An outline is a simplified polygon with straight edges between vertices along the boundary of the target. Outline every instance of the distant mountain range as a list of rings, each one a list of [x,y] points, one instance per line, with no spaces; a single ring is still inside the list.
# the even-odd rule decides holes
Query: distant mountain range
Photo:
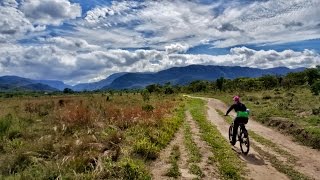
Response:
[[[29,91],[59,91],[59,89],[44,83],[40,83],[41,81],[33,80],[16,76],[3,76],[1,77],[0,78],[0,91],[10,91],[14,90]],[[46,82],[47,81],[42,81],[44,82]]]
[[[175,67],[155,73],[119,73],[113,74],[107,78],[98,82],[80,84],[73,86],[68,85],[61,81],[49,80],[35,80],[14,76],[4,76],[0,77],[0,91],[20,90],[39,91],[61,91],[66,88],[69,88],[78,91],[88,90],[89,91],[101,89],[123,89],[142,88],[151,84],[163,84],[169,82],[172,84],[184,85],[196,80],[214,80],[221,77],[233,79],[240,77],[258,77],[269,74],[272,75],[284,75],[290,72],[297,72],[302,71],[306,68],[291,69],[284,67],[280,67],[268,69],[263,69],[243,67],[236,66],[234,67],[225,66],[199,65],[192,65],[184,67]]]
[[[302,71],[306,68],[291,69],[284,67],[280,67],[268,69],[262,69],[234,66],[236,67],[222,66],[215,66],[193,65],[183,67],[175,67],[155,73],[128,73],[121,76],[114,80],[111,84],[104,87],[103,89],[121,89],[142,88],[148,85],[157,83],[162,84],[167,82],[171,82],[171,84],[177,84],[184,85],[196,80],[215,80],[221,77],[232,79],[240,77],[260,77],[264,75],[284,75],[290,72],[297,72]]]

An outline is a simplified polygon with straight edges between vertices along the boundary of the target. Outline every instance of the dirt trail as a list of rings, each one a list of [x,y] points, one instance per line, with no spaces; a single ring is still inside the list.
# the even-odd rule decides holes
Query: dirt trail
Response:
[[[279,172],[273,167],[272,167],[271,163],[265,160],[252,148],[250,148],[250,152],[249,152],[248,156],[243,155],[239,147],[239,142],[238,142],[235,147],[232,148],[238,153],[240,157],[247,165],[248,171],[249,169],[247,176],[251,179],[267,180],[274,179],[280,180],[281,179],[287,179],[289,178],[285,175]],[[228,130],[229,126],[227,122],[219,115],[215,109],[216,107],[216,103],[213,99],[208,99],[208,120],[210,121],[217,126],[218,129],[224,137],[228,140]]]
[[[190,125],[191,131],[193,135],[193,139],[199,149],[200,152],[202,156],[201,158],[201,162],[197,164],[201,169],[205,175],[205,177],[201,179],[205,179],[210,180],[218,179],[219,175],[217,171],[217,168],[213,165],[208,163],[210,162],[209,158],[213,156],[211,149],[206,142],[202,140],[200,136],[201,136],[200,130],[198,126],[192,118],[190,112],[187,112],[186,115],[186,122]]]
[[[320,151],[301,145],[293,141],[293,138],[280,133],[257,122],[250,119],[248,125],[247,123],[247,128],[262,136],[267,139],[268,139],[277,144],[280,148],[285,150],[297,158],[297,163],[296,161],[295,169],[304,174],[315,179],[320,179]],[[221,101],[216,99],[208,99],[210,109],[216,108],[224,112],[229,108]],[[232,112],[233,113],[229,113],[234,117],[236,113]]]
[[[188,152],[185,146],[184,139],[184,135],[183,128],[182,126],[176,134],[174,138],[165,149],[161,151],[158,159],[153,163],[152,163],[150,167],[153,178],[151,178],[155,180],[174,179],[165,175],[168,170],[171,166],[169,162],[169,158],[173,146],[178,145],[180,152],[180,160],[178,161],[179,171],[181,175],[178,179],[186,180],[197,179],[199,176],[194,175],[189,172],[189,161],[188,163],[189,157]],[[202,171],[205,176],[201,179],[207,180],[211,180],[218,179],[219,175],[215,166],[211,164],[209,158],[213,156],[211,149],[206,143],[206,142],[201,139],[200,135],[200,130],[197,124],[192,118],[190,113],[186,111],[186,123],[188,123],[190,127],[193,139],[199,149],[202,156],[201,158],[201,162],[195,163],[200,167]]]

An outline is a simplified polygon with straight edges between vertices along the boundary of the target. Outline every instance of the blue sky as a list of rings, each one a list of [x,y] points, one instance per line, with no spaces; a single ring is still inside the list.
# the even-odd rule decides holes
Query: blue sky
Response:
[[[205,0],[144,1],[80,0],[0,0],[0,75],[15,75],[37,79],[56,79],[72,84],[97,81],[117,72],[154,72],[176,66],[185,66],[193,64],[255,67],[260,68],[269,68],[283,66],[291,68],[304,67],[311,67],[320,64],[320,0],[236,0],[232,1],[222,0],[213,1]]]

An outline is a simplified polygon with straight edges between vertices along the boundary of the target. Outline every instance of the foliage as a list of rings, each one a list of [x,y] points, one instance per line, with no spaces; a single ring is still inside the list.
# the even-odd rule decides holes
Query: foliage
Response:
[[[222,91],[224,82],[224,78],[222,77],[220,77],[220,78],[216,80],[216,85],[219,90]]]
[[[311,92],[315,95],[319,95],[320,89],[320,81],[318,81],[314,83],[311,87]]]
[[[63,91],[63,93],[68,94],[70,94],[74,92],[73,90],[69,88],[65,88]]]

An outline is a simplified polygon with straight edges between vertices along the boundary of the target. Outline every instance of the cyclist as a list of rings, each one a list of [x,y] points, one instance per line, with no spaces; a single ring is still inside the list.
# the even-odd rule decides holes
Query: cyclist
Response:
[[[247,124],[248,120],[248,114],[246,106],[242,103],[241,104],[239,96],[234,96],[233,99],[234,103],[227,111],[225,115],[226,116],[228,116],[229,112],[233,110],[234,108],[235,112],[236,110],[237,116],[234,121],[234,124],[232,136],[232,140],[229,142],[233,145],[235,145],[236,141],[236,137],[239,125],[241,123]]]

